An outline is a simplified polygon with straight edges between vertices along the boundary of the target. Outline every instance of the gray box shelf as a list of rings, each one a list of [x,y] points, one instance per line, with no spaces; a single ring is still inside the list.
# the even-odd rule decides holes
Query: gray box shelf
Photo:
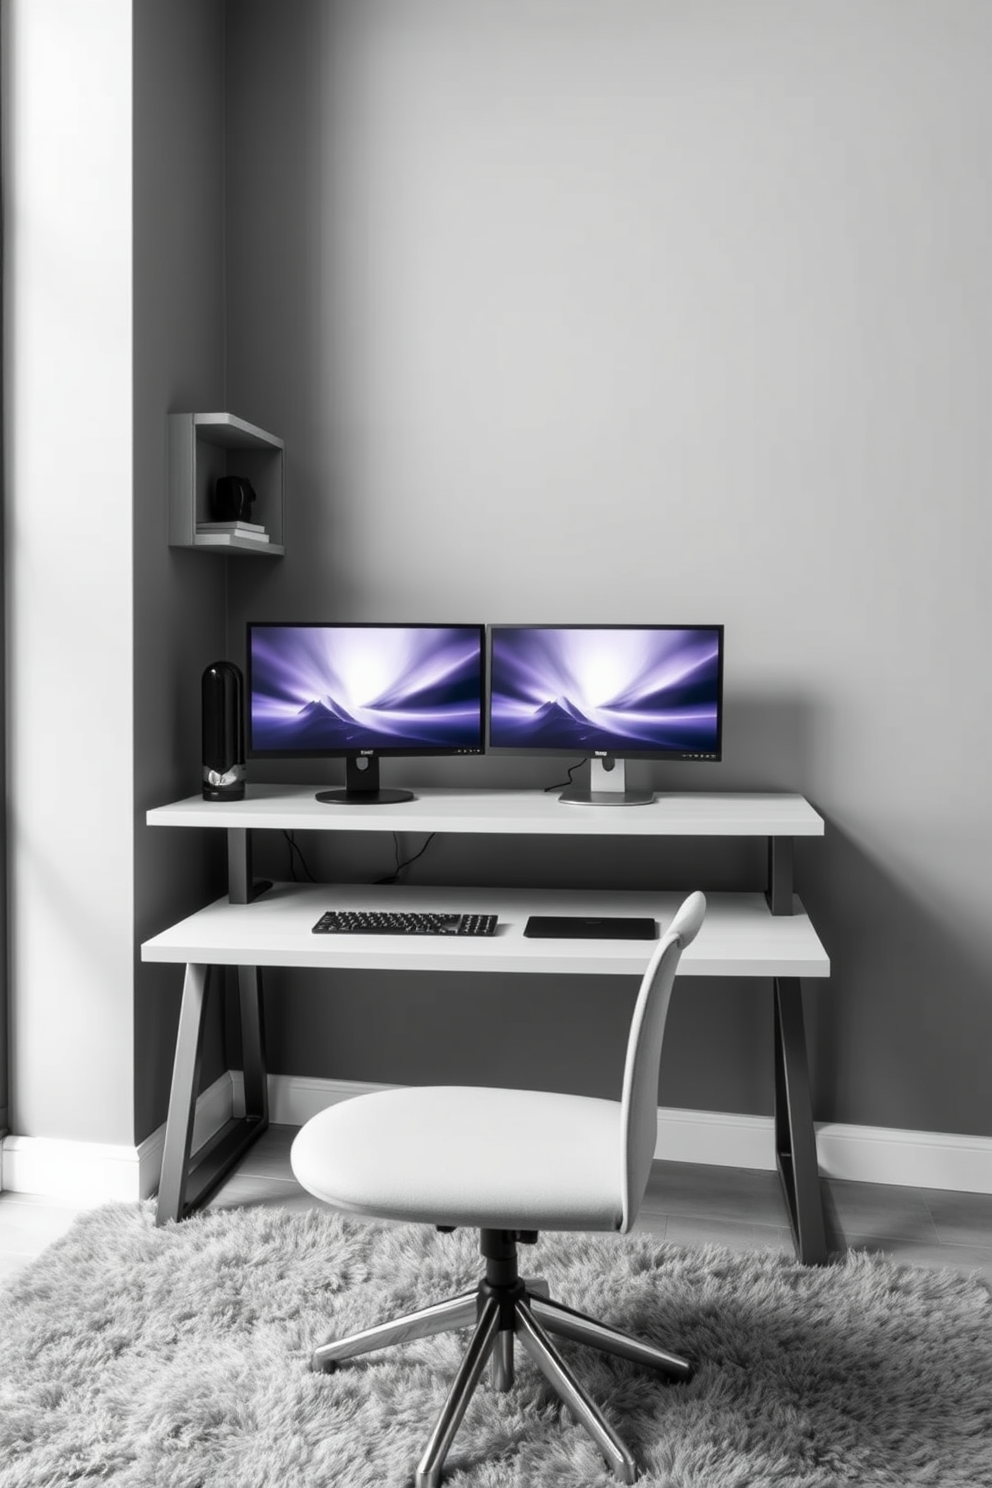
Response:
[[[284,549],[284,445],[281,439],[227,412],[215,413],[175,413],[168,416],[169,494],[169,544],[224,555],[283,556]],[[211,497],[217,477],[225,475],[242,475],[250,481],[256,495],[251,521],[263,525],[269,537],[268,544],[230,535],[222,542],[208,542],[197,531],[197,524],[212,520]]]

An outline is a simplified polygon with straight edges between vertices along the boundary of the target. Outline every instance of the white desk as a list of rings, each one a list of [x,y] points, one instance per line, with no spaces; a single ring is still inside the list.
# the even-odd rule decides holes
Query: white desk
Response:
[[[799,796],[766,794],[661,796],[649,806],[606,808],[570,806],[540,792],[421,790],[414,801],[394,806],[328,806],[314,800],[315,787],[251,786],[242,802],[214,803],[195,797],[148,812],[149,825],[225,829],[228,834],[230,893],[142,944],[143,960],[183,964],[186,972],[159,1198],[158,1221],[181,1216],[203,1199],[268,1122],[260,968],[275,966],[322,969],[352,968],[454,972],[503,971],[641,975],[652,950],[650,941],[533,941],[522,934],[529,914],[649,914],[665,926],[682,896],[652,891],[466,889],[398,886],[276,883],[258,894],[251,871],[251,833],[256,830],[333,830],[540,834],[571,836],[761,836],[769,840],[767,893],[708,893],[708,913],[700,934],[680,960],[680,976],[770,977],[775,987],[776,1138],[779,1167],[799,1255],[820,1262],[826,1253],[808,1083],[800,978],[829,976],[829,960],[792,886],[792,839],[824,834],[823,819]],[[192,1114],[197,1092],[207,969],[221,964],[239,968],[247,1114],[191,1159]],[[494,937],[316,936],[311,927],[326,909],[351,907],[496,911],[500,922]]]

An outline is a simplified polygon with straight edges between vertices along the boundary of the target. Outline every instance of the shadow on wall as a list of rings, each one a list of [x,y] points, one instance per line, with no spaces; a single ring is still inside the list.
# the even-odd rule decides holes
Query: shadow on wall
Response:
[[[817,798],[818,732],[824,725],[820,705],[790,695],[728,694],[723,766],[717,789],[784,790],[802,792],[825,819],[825,837],[797,843],[796,887],[831,959],[830,980],[806,982],[805,997],[815,1119],[898,1129],[992,1136],[992,1105],[987,1096],[987,1049],[992,1046],[992,1000],[987,996],[992,973],[987,947],[967,925],[946,884],[938,898],[922,879],[885,862],[866,839],[859,841],[837,824],[843,804]],[[934,857],[934,884],[944,875],[941,859]]]
[[[832,822],[826,808],[827,832],[821,851],[804,856],[800,885],[802,896],[831,959],[831,978],[806,996],[815,1119],[911,1130],[992,1136],[992,1107],[988,1095],[988,1051],[992,1044],[992,1000],[989,996],[990,968],[978,945],[970,942],[949,911],[906,883]]]

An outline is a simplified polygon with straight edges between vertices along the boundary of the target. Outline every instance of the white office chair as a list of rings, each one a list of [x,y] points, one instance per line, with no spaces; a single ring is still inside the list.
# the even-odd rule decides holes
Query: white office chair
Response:
[[[699,932],[707,906],[703,894],[689,895],[661,937],[642,980],[630,1028],[621,1101],[535,1091],[465,1087],[412,1087],[373,1093],[332,1106],[304,1124],[290,1152],[293,1171],[304,1188],[336,1208],[367,1216],[432,1224],[439,1229],[478,1228],[487,1273],[475,1289],[316,1349],[312,1367],[329,1372],[344,1360],[387,1345],[474,1325],[473,1336],[416,1472],[416,1488],[438,1488],[445,1457],[490,1355],[494,1388],[505,1391],[513,1382],[514,1336],[595,1441],[618,1479],[628,1484],[637,1480],[634,1458],[557,1351],[549,1333],[584,1342],[684,1381],[692,1376],[691,1362],[597,1321],[550,1298],[546,1281],[518,1276],[517,1243],[534,1243],[538,1231],[629,1231],[637,1216],[649,1175],[656,1139],[658,1074],[665,1021],[680,954]]]

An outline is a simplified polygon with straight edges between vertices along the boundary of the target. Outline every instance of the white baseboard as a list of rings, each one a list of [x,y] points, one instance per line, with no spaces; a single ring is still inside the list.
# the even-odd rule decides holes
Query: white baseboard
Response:
[[[840,1180],[992,1194],[992,1138],[829,1123],[818,1123],[815,1132],[820,1175]],[[773,1118],[659,1108],[656,1158],[721,1166],[774,1170],[776,1164]]]
[[[164,1124],[137,1147],[10,1135],[0,1140],[0,1190],[59,1198],[69,1203],[93,1205],[106,1202],[134,1202],[151,1196],[157,1189],[160,1176],[165,1130]],[[228,1120],[234,1111],[234,1091],[242,1082],[227,1071],[197,1098],[192,1148],[196,1149]]]
[[[300,1126],[323,1109],[352,1097],[396,1087],[386,1084],[279,1075],[268,1075],[269,1115],[271,1123],[292,1126]],[[244,1113],[243,1082],[242,1071],[233,1071],[235,1115]]]
[[[821,1174],[837,1179],[992,1194],[992,1138],[824,1123],[815,1129]],[[164,1124],[136,1148],[11,1135],[0,1141],[0,1190],[45,1195],[75,1203],[130,1202],[148,1197],[157,1190],[164,1142]],[[657,1159],[772,1171],[776,1166],[772,1118],[662,1107],[658,1112]],[[391,1087],[367,1083],[278,1075],[269,1075],[270,1120],[274,1123],[297,1127],[324,1108],[347,1098]],[[194,1151],[230,1118],[244,1113],[242,1072],[230,1070],[198,1097],[194,1126]]]
[[[137,1148],[116,1145],[20,1136],[7,1135],[0,1144],[0,1190],[54,1197],[69,1203],[86,1205],[114,1201],[128,1202],[138,1197],[139,1159]]]
[[[826,1176],[861,1182],[873,1182],[986,1194],[992,1193],[992,1139],[977,1136],[823,1123],[817,1126],[817,1147],[821,1173]]]

